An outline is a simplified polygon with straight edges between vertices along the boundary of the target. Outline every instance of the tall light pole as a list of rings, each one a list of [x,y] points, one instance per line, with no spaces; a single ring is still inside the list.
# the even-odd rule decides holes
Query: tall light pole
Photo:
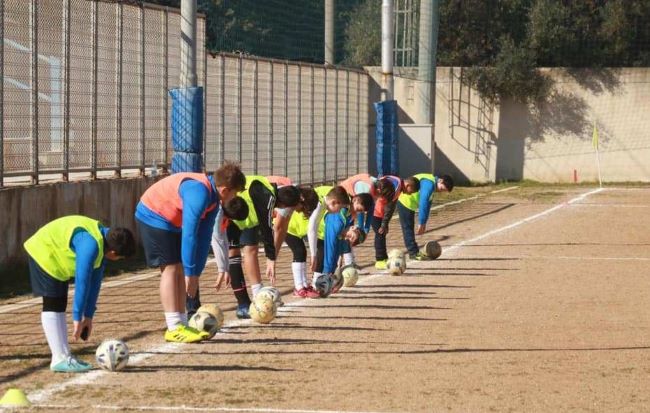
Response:
[[[435,117],[435,93],[436,71],[436,55],[438,34],[439,18],[439,0],[421,0],[420,5],[419,39],[418,46],[418,76],[416,100],[416,104],[417,112],[415,122],[422,124],[430,124],[434,123]]]
[[[335,61],[334,29],[335,21],[335,0],[325,0],[325,40],[324,61],[325,65],[334,65]]]
[[[393,63],[394,27],[393,23],[394,13],[394,0],[382,0],[382,19],[381,24],[382,28],[381,47],[382,86],[382,101],[392,100],[394,95],[393,80]]]
[[[181,34],[180,39],[181,55],[180,78],[180,87],[197,87],[196,55],[197,24],[197,0],[181,0]]]

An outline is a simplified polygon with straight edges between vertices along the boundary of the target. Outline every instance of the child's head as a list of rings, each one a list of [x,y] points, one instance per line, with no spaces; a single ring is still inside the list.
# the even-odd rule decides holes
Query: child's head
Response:
[[[292,185],[283,186],[277,189],[277,196],[276,207],[279,208],[296,207],[300,201],[301,197],[301,192],[296,186]]]
[[[136,246],[134,237],[132,233],[129,229],[118,227],[109,229],[106,239],[104,250],[106,258],[112,261],[114,261],[131,256],[135,254]]]
[[[356,194],[352,199],[352,207],[353,211],[358,212],[369,212],[373,205],[373,199],[371,195],[367,193]]]
[[[232,220],[245,220],[248,216],[249,210],[248,205],[242,197],[236,196],[223,204],[223,212],[226,217]]]
[[[418,192],[420,188],[420,180],[414,176],[411,176],[403,180],[403,192],[407,194],[412,194]]]
[[[452,177],[449,175],[443,175],[442,177],[438,178],[436,185],[436,190],[439,192],[446,192],[444,191],[450,192],[453,190],[454,184]]]
[[[300,201],[296,208],[296,212],[302,212],[308,218],[316,208],[318,204],[319,200],[318,195],[312,187],[306,186],[299,187],[300,194]]]
[[[246,179],[238,164],[227,160],[222,166],[215,171],[214,176],[214,181],[220,196],[220,198],[226,202],[236,196],[237,194],[245,189]]]
[[[329,212],[338,213],[342,208],[350,206],[350,198],[345,189],[341,186],[336,186],[330,190],[327,194],[325,198],[326,207]]]
[[[391,201],[395,194],[395,189],[393,185],[388,178],[380,178],[376,183],[376,187],[377,195],[383,198],[387,201]]]

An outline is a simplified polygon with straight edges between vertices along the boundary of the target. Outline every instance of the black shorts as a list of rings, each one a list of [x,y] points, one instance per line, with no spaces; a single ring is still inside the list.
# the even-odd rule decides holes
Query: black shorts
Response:
[[[136,219],[139,229],[145,253],[146,262],[149,267],[161,267],[161,266],[181,263],[181,244],[182,234],[179,232],[174,232],[161,229],[150,226]]]
[[[34,296],[49,297],[67,297],[68,293],[69,281],[61,281],[54,278],[43,270],[30,256],[28,260],[30,276],[30,280],[32,291]]]
[[[242,230],[234,223],[231,221],[227,228],[227,235],[229,242],[229,249],[237,249],[243,246],[258,245],[259,241],[259,226]]]

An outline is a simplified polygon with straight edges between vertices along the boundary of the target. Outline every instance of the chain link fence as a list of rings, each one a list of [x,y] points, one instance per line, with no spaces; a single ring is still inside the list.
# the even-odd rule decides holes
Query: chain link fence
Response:
[[[168,90],[178,84],[180,72],[180,15],[179,10],[147,4],[136,5],[110,1],[66,0],[0,0],[0,142],[0,187],[12,184],[38,183],[48,179],[69,179],[76,176],[95,178],[99,175],[118,176],[131,172],[142,174],[159,167],[166,168],[171,157]],[[205,166],[208,171],[214,170],[224,159],[240,161],[246,173],[288,175],[297,182],[322,182],[336,180],[367,168],[368,138],[368,75],[360,71],[224,54],[212,57],[205,52],[205,19],[201,16],[198,20],[198,84],[205,86]]]

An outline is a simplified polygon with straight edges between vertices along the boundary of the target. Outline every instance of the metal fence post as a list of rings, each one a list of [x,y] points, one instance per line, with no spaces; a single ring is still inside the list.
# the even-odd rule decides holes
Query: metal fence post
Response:
[[[63,133],[64,142],[63,149],[63,161],[64,161],[62,177],[63,181],[68,181],[69,177],[70,124],[70,63],[71,19],[70,0],[65,0],[63,7],[64,43],[64,81],[65,87],[64,92]]]
[[[303,184],[302,177],[302,159],[301,155],[302,145],[302,133],[301,129],[302,125],[301,121],[302,111],[302,97],[301,93],[302,75],[302,66],[300,63],[298,66],[298,80],[296,84],[297,90],[297,137],[298,143],[296,146],[297,172],[298,180]]]
[[[123,12],[122,3],[116,3],[117,13],[117,22],[118,26],[117,31],[117,48],[118,64],[116,76],[117,84],[117,108],[116,131],[116,136],[117,140],[116,144],[117,150],[117,167],[115,173],[115,177],[121,177],[122,161],[122,86],[123,68],[122,64],[123,56]]]
[[[146,142],[145,135],[146,131],[145,116],[146,101],[145,78],[145,69],[146,65],[145,52],[145,11],[144,4],[140,2],[140,30],[141,34],[140,43],[141,58],[140,65],[141,65],[140,72],[140,148],[141,152],[140,157],[140,176],[145,176],[146,149]]]
[[[241,164],[243,155],[242,148],[242,86],[242,76],[243,56],[240,52],[238,62],[238,83],[237,87],[238,91],[238,99],[237,122],[238,148],[238,160]]]
[[[168,71],[169,61],[169,51],[168,47],[169,37],[169,13],[167,8],[164,9],[164,25],[163,48],[164,63],[163,72],[164,84],[163,97],[164,129],[162,163],[163,173],[167,173],[167,166],[169,165],[168,152],[168,142],[170,137],[171,131],[169,123],[169,97],[168,93],[169,87],[169,75]]]
[[[257,152],[258,144],[258,88],[259,82],[258,75],[259,63],[257,57],[254,60],[254,74],[253,97],[254,101],[253,108],[253,115],[254,119],[253,124],[254,131],[253,136],[253,145],[252,149],[253,153],[253,165],[254,173],[257,174],[258,168],[258,150]]]
[[[284,151],[285,155],[284,160],[284,176],[289,176],[288,169],[288,114],[288,62],[285,62],[284,69]]]
[[[221,105],[220,113],[221,117],[220,134],[220,160],[222,164],[225,160],[225,71],[226,59],[224,55],[221,55],[221,86],[220,107]]]
[[[361,84],[362,76],[359,72],[357,75],[358,79],[357,80],[357,127],[356,140],[357,144],[356,159],[356,169],[355,173],[360,173],[360,144],[361,138],[360,134],[361,98]],[[365,139],[369,138],[366,135]]]
[[[350,108],[349,104],[350,90],[350,83],[349,81],[350,73],[349,69],[346,73],[346,100],[345,104],[346,109],[345,116],[345,169],[346,173],[345,177],[350,176],[349,171],[349,144],[350,140],[349,127],[349,120]]]
[[[3,85],[4,81],[4,40],[0,43],[0,79],[3,79],[0,82],[0,189],[4,187],[4,89]],[[4,0],[0,0],[0,38],[4,39]]]
[[[314,182],[314,147],[315,143],[314,128],[315,107],[314,92],[314,77],[315,73],[314,66],[310,66],[311,75],[310,90],[310,113],[310,137],[311,141],[310,150],[310,173],[311,177],[310,180],[313,185]]]
[[[334,143],[335,148],[334,167],[334,176],[335,180],[338,180],[338,152],[339,130],[339,81],[338,68],[335,68],[335,138]]]
[[[328,176],[327,171],[327,82],[327,67],[324,67],[324,77],[323,100],[323,154],[323,179],[320,181],[326,181]]]
[[[269,111],[269,147],[269,155],[270,173],[271,175],[275,174],[274,167],[273,157],[274,153],[274,142],[273,123],[274,107],[273,103],[274,99],[274,84],[273,86],[274,78],[274,70],[273,61],[270,64],[270,71],[269,94],[270,98]]]
[[[91,178],[96,180],[97,176],[98,159],[97,146],[98,108],[98,52],[98,21],[98,3],[94,1],[91,5],[92,45],[92,86],[91,131]]]
[[[30,5],[30,45],[32,53],[31,56],[31,80],[32,84],[31,97],[31,112],[32,152],[32,161],[33,165],[32,174],[32,184],[39,184],[39,145],[38,126],[39,126],[38,99],[38,44],[37,40],[38,36],[38,17],[37,0],[31,0]]]

